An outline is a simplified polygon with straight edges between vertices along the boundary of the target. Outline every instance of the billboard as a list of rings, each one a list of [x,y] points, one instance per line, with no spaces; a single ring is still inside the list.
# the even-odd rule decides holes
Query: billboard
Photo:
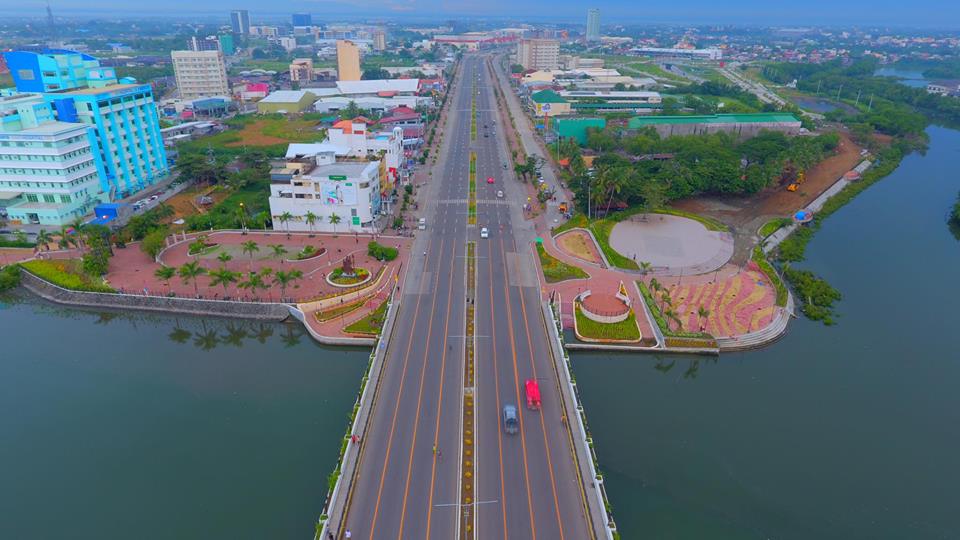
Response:
[[[320,182],[321,197],[324,205],[356,205],[358,200],[358,191],[356,183],[350,182],[328,181]]]

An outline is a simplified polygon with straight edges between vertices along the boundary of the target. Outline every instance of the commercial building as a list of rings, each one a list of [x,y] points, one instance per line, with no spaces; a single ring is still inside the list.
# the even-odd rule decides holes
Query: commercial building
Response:
[[[376,29],[373,34],[373,49],[377,51],[382,51],[386,49],[386,32],[382,29]]]
[[[225,62],[223,54],[218,50],[206,51],[172,51],[171,54],[177,87],[181,98],[186,99],[215,96],[229,96],[230,94]]]
[[[101,179],[105,176],[96,146],[94,130],[88,125],[56,121],[51,104],[38,94],[27,93],[0,97],[0,208],[4,208],[9,220],[25,224],[37,224],[58,227],[69,223],[90,213],[96,205],[109,199],[102,188]]]
[[[337,147],[347,149],[346,155],[353,157],[379,160],[383,166],[380,175],[386,185],[394,183],[400,178],[404,156],[403,129],[399,126],[386,131],[374,132],[369,131],[366,123],[353,120],[341,120],[328,129],[328,135],[327,142]]]
[[[250,27],[249,12],[246,10],[235,10],[231,12],[231,25],[233,33],[241,36],[245,36],[250,33]]]
[[[418,95],[421,90],[421,81],[417,79],[385,79],[381,80],[338,81],[336,88],[313,88],[309,90],[320,97],[314,105],[314,110],[323,113],[341,110],[349,106],[350,102],[354,102],[360,109],[382,112],[404,106],[414,109],[420,106],[431,106],[434,102],[434,97]]]
[[[336,44],[336,49],[338,73],[338,80],[343,81],[359,81],[361,78],[359,49],[354,43],[348,40],[338,40]]]
[[[345,232],[366,232],[373,229],[376,216],[380,213],[381,203],[380,163],[376,161],[356,160],[337,160],[334,149],[321,149],[314,146],[300,151],[288,152],[288,161],[283,169],[271,171],[271,183],[269,204],[275,230]],[[313,225],[307,224],[306,217],[308,211],[318,217]],[[282,223],[279,217],[286,213],[292,214],[293,219]],[[340,221],[336,225],[330,221],[332,216],[335,221]]]
[[[478,32],[471,32],[469,33],[455,35],[443,34],[438,34],[433,37],[433,43],[449,45],[470,50],[477,50],[482,47],[502,44],[516,42],[518,38],[513,34]]]
[[[592,8],[587,10],[586,34],[585,32],[586,41],[591,42],[596,42],[600,41],[601,34],[600,33],[600,11],[596,8]]]
[[[571,109],[576,112],[590,111],[631,112],[648,112],[662,108],[662,97],[658,92],[642,91],[599,91],[577,90],[560,90],[559,95],[570,103]]]
[[[113,68],[101,67],[97,59],[74,51],[55,50],[37,53],[19,51],[4,53],[9,65],[12,56],[18,72],[14,78],[18,92],[34,92],[38,82],[48,90],[41,93],[44,100],[50,104],[60,122],[85,125],[93,129],[95,137],[95,149],[104,172],[100,179],[101,189],[112,198],[127,196],[155,183],[169,172],[169,168],[159,129],[159,121],[151,85],[132,83],[133,79],[117,80]],[[43,72],[50,67],[51,60],[58,69],[53,72]]]
[[[221,51],[221,43],[217,36],[208,36],[203,38],[196,36],[191,36],[188,45],[190,51],[198,52],[201,51]]]
[[[236,53],[236,49],[234,37],[232,34],[221,34],[217,37],[220,43],[220,48],[224,55],[231,56]]]
[[[717,48],[699,49],[665,48],[639,47],[639,48],[630,49],[632,53],[645,56],[675,58],[684,58],[708,60],[722,60],[722,50]]]
[[[309,110],[317,98],[315,94],[310,91],[302,90],[297,91],[289,90],[279,90],[271,93],[257,103],[258,113],[262,114],[283,113],[300,113]]]
[[[312,17],[310,13],[293,13],[291,17],[292,26],[297,27],[308,27],[312,26]]]
[[[750,138],[765,130],[782,132],[788,135],[798,135],[801,131],[801,122],[790,113],[754,113],[750,114],[725,114],[690,116],[659,116],[637,117],[630,119],[628,123],[629,129],[641,129],[652,126],[662,138],[676,135],[699,135],[720,132],[727,132],[742,138]]]
[[[295,58],[289,66],[290,79],[294,82],[307,82],[313,80],[313,62],[311,58]]]
[[[559,42],[554,39],[546,39],[538,38],[536,39],[523,39],[518,42],[516,54],[516,63],[524,67],[524,69],[543,70],[553,70],[559,68]]]
[[[49,92],[69,89],[102,86],[116,82],[115,70],[111,67],[102,67],[97,59],[89,55],[66,49],[47,49],[40,53],[28,51],[10,51],[3,54],[17,90],[21,92]]]
[[[602,131],[606,126],[606,121],[604,118],[592,117],[578,117],[574,118],[558,118],[553,121],[551,127],[556,138],[575,139],[581,146],[586,145],[588,129],[597,129]]]
[[[552,90],[543,90],[530,95],[531,110],[536,117],[555,116],[570,114],[571,110],[571,103]]]

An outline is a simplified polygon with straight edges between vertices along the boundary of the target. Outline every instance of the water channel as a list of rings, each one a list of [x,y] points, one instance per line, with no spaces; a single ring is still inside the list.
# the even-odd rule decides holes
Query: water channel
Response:
[[[65,309],[16,295],[0,299],[3,348],[0,357],[0,539],[69,538],[73,539],[138,538],[163,540],[175,538],[310,539],[327,490],[327,476],[332,470],[368,355],[368,351],[318,347],[300,326]]]
[[[809,247],[805,266],[824,276],[844,294],[837,327],[795,320],[786,338],[762,351],[711,358],[575,354],[575,369],[623,538],[716,539],[928,539],[956,537],[960,521],[952,491],[960,475],[960,391],[960,358],[955,341],[960,290],[954,282],[960,263],[960,246],[945,226],[945,214],[960,188],[955,165],[960,156],[960,132],[932,127],[929,153],[909,156],[898,170],[829,219]],[[136,531],[137,538],[309,538],[367,357],[366,351],[319,347],[297,326],[71,310],[12,295],[0,303],[4,347],[0,362],[0,509],[0,538],[119,538]]]
[[[955,282],[960,264],[960,245],[945,226],[945,216],[960,187],[955,165],[960,157],[960,132],[931,127],[929,153],[908,156],[899,169],[829,218],[809,246],[804,266],[823,276],[843,293],[839,322],[834,328],[798,319],[783,340],[761,351],[707,358],[577,354],[573,361],[618,525],[626,539],[937,539],[958,537],[960,520],[953,491],[960,477],[960,391],[960,356],[956,343],[960,289]]]

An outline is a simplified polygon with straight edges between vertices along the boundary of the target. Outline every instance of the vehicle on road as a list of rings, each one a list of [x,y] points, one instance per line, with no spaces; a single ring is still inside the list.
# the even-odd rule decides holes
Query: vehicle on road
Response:
[[[496,194],[497,197],[499,198],[503,198],[504,196],[504,194],[502,190],[498,190]]]
[[[541,396],[538,383],[535,379],[527,379],[525,382],[525,390],[528,409],[535,410],[539,410],[541,407]]]
[[[420,218],[418,222],[418,229],[421,230],[425,230],[426,228],[426,219],[424,218]]]
[[[489,232],[487,228],[483,227],[480,232],[480,237],[483,239],[487,239],[489,236]]]
[[[495,183],[495,179],[492,177],[488,177],[487,179],[487,183],[489,184],[493,184]]]
[[[516,434],[519,429],[519,423],[516,405],[508,404],[503,407],[503,416],[504,430],[509,434]]]
[[[567,212],[568,208],[567,203],[565,202],[561,202],[559,205],[559,210],[560,212],[565,214]]]

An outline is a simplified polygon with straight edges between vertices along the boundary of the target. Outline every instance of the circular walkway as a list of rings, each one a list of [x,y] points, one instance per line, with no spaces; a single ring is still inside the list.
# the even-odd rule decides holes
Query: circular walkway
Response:
[[[615,225],[610,235],[610,245],[618,252],[636,261],[652,263],[654,273],[673,275],[681,274],[690,275],[711,272],[723,266],[733,256],[734,244],[733,236],[727,232],[711,231],[697,221],[683,217],[661,214],[639,214]]]

